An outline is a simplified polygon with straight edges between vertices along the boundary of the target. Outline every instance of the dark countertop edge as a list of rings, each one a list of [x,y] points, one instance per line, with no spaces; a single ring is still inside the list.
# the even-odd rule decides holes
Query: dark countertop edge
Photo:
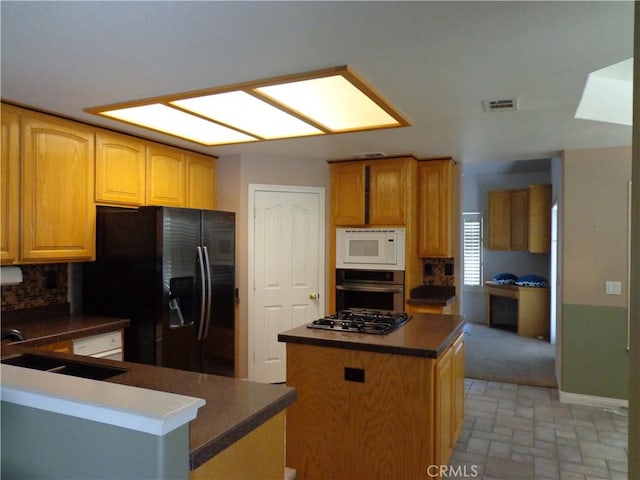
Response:
[[[112,318],[97,325],[92,325],[80,328],[75,328],[74,330],[61,332],[52,334],[10,343],[12,345],[18,345],[27,347],[38,346],[65,340],[70,340],[109,332],[115,329],[122,329],[129,326],[131,320]]]
[[[297,398],[297,391],[293,389],[258,412],[237,424],[231,429],[201,446],[196,448],[190,452],[190,469],[194,470],[205,463],[216,455],[232,445],[242,438],[273,418],[274,416],[283,411],[295,402]]]
[[[453,329],[450,333],[437,349],[428,349],[389,345],[380,345],[352,342],[342,339],[338,341],[332,339],[305,337],[301,337],[296,335],[278,334],[278,341],[282,342],[291,343],[320,346],[353,350],[367,351],[377,353],[384,353],[435,359],[439,357],[450,344],[453,340],[463,329],[465,322],[463,321]]]

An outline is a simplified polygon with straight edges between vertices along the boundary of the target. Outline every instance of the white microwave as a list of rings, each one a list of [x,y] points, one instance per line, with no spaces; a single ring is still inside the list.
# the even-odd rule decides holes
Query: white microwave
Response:
[[[343,268],[373,270],[405,270],[405,228],[336,228],[336,268]]]

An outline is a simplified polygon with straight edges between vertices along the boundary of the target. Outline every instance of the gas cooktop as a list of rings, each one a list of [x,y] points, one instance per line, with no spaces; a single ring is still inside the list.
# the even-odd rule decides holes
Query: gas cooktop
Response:
[[[411,318],[406,312],[393,312],[370,309],[350,308],[352,309],[342,310],[336,313],[314,321],[306,326],[312,328],[348,332],[365,333],[383,335],[389,333],[407,322]]]

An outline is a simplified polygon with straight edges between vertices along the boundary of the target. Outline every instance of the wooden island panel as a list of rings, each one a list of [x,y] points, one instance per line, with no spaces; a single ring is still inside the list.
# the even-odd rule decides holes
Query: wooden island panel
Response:
[[[297,389],[298,399],[287,411],[286,434],[287,466],[296,469],[299,480],[318,479],[425,479],[428,466],[447,464],[461,428],[464,414],[464,318],[456,315],[414,314],[408,322],[387,335],[373,335],[313,329],[303,326],[279,334],[279,340],[287,343],[287,386]]]
[[[433,424],[435,359],[288,343],[287,348],[287,385],[297,389],[299,401],[289,408],[287,415],[287,465],[296,469],[299,479],[323,479],[424,478],[426,467],[434,463]],[[345,374],[354,380],[345,381]]]

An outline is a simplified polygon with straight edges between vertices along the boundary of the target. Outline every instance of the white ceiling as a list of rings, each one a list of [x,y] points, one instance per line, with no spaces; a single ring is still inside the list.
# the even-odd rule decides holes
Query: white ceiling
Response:
[[[412,153],[420,157],[451,155],[463,162],[547,158],[566,148],[631,145],[631,126],[573,119],[588,73],[633,56],[633,2],[384,2],[158,2],[17,2],[1,1],[1,93],[2,99],[221,157],[229,155],[256,155],[319,159],[344,158],[365,152]],[[202,147],[83,113],[84,108],[349,64],[411,121],[412,127],[379,131],[218,147]],[[482,99],[519,98],[519,112],[483,113]]]

